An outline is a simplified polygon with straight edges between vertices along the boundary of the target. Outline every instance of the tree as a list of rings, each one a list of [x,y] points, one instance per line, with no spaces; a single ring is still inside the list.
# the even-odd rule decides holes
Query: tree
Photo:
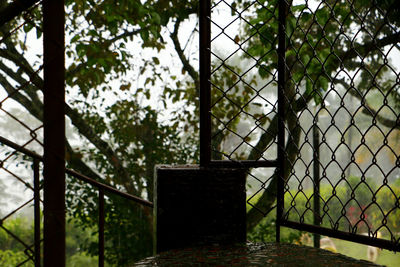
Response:
[[[66,37],[67,69],[66,78],[67,92],[66,115],[84,144],[78,147],[70,142],[66,142],[68,166],[88,176],[108,183],[129,193],[152,199],[153,167],[157,164],[197,162],[199,152],[197,148],[198,138],[199,78],[196,56],[190,52],[190,43],[196,35],[198,1],[157,0],[139,1],[79,1],[66,1],[67,18]],[[309,103],[321,104],[328,89],[340,85],[349,89],[350,93],[365,102],[362,112],[374,118],[382,124],[399,129],[398,123],[390,116],[381,116],[379,108],[369,105],[365,95],[372,81],[379,82],[381,91],[390,95],[398,104],[399,92],[385,73],[392,71],[387,68],[377,69],[386,59],[382,49],[398,44],[399,11],[393,0],[360,1],[350,4],[346,1],[327,1],[313,8],[305,4],[292,5],[287,12],[287,63],[286,110],[286,127],[291,134],[285,145],[286,161],[285,179],[287,180],[299,151],[301,132],[297,115],[307,109]],[[249,23],[242,24],[238,35],[232,38],[244,49],[243,59],[256,59],[256,73],[252,72],[246,78],[237,76],[245,67],[224,62],[224,67],[212,77],[213,86],[222,90],[213,90],[213,100],[217,102],[212,111],[222,121],[228,121],[230,131],[236,131],[242,121],[238,113],[251,111],[257,119],[258,127],[264,129],[261,134],[244,136],[245,141],[254,144],[248,152],[238,154],[237,159],[259,160],[277,137],[277,116],[265,116],[266,109],[258,102],[248,105],[257,93],[251,88],[257,84],[276,82],[277,53],[271,52],[277,49],[277,1],[258,1],[258,7],[252,7],[252,1],[243,0],[232,2],[232,15],[237,16],[242,9],[249,12],[242,17]],[[22,41],[24,36],[35,33],[38,39],[41,35],[41,14],[35,7],[27,24],[23,28],[24,32],[12,32],[24,18],[19,18],[1,26],[0,69],[0,83],[8,95],[38,120],[42,119],[41,89],[43,81],[34,62],[28,56],[27,44]],[[81,219],[83,227],[95,224],[96,207],[93,203],[97,193],[72,179],[68,189],[68,206],[71,214]],[[114,206],[132,207],[109,195],[108,200],[111,213],[141,226],[151,221],[151,213],[138,207],[132,209],[132,214],[126,216]],[[223,149],[233,136],[217,128],[218,120],[214,120],[213,144],[215,160],[224,157]],[[262,210],[270,210],[276,198],[276,178],[275,174],[255,206]],[[109,261],[126,264],[131,255],[122,251],[113,242],[118,242],[112,228],[109,233],[111,251]],[[172,116],[165,117],[149,101],[155,94],[155,87],[163,88],[159,102],[170,108]],[[338,72],[350,72],[356,70],[362,62],[364,67],[360,71],[363,82],[355,86],[353,78],[337,76]],[[248,230],[253,229],[264,215],[254,208],[248,212]],[[161,54],[172,49],[179,68],[172,68],[170,63],[164,63]],[[354,29],[359,29],[358,39],[348,39]],[[106,218],[111,225],[119,220],[115,215]],[[9,4],[4,0],[0,4],[0,14]],[[126,76],[133,73],[140,73],[136,81]],[[178,108],[170,107],[175,103],[179,103]],[[128,218],[141,218],[137,222]],[[213,65],[218,66],[220,62],[213,61]],[[224,88],[230,88],[229,92],[224,93]],[[151,51],[147,57],[143,51]],[[78,196],[75,192],[86,192]],[[380,33],[375,36],[369,32]]]
[[[399,91],[394,78],[396,72],[388,66],[387,54],[381,51],[395,47],[400,37],[398,28],[399,24],[398,16],[399,10],[393,1],[355,1],[351,3],[344,1],[326,1],[318,3],[305,2],[301,4],[293,4],[289,1],[290,8],[286,12],[286,29],[287,41],[286,58],[287,72],[285,93],[286,105],[286,117],[285,122],[289,136],[285,146],[286,155],[284,180],[287,181],[299,156],[300,140],[303,130],[299,121],[300,115],[308,110],[308,103],[313,102],[317,105],[321,105],[319,112],[324,111],[324,101],[329,91],[336,87],[343,87],[362,103],[361,112],[373,118],[382,125],[399,130],[399,126],[396,120],[398,105],[395,100],[399,98]],[[259,8],[255,8],[255,15],[247,16],[248,23],[240,39],[249,41],[243,43],[245,57],[256,58],[260,77],[272,80],[276,79],[277,55],[274,51],[277,49],[278,10],[276,1],[259,1]],[[277,132],[276,126],[277,114],[263,124],[265,131],[256,141],[246,159],[255,160],[262,158],[266,148],[275,140]],[[269,210],[276,198],[276,177],[275,175],[256,204],[257,208],[265,211]],[[382,115],[381,106],[373,106],[369,103],[373,89],[392,102],[389,114]],[[248,211],[248,230],[252,229],[264,216],[256,208]],[[243,7],[251,8],[252,1],[240,1]],[[359,71],[360,82],[350,73]]]
[[[177,18],[183,20],[197,11],[196,2],[174,1],[118,1],[117,5],[112,1],[66,1],[67,19],[66,35],[67,71],[66,75],[67,93],[66,116],[82,140],[78,146],[69,140],[66,142],[67,153],[66,157],[68,166],[88,176],[110,184],[128,193],[152,199],[153,175],[154,165],[158,163],[189,163],[195,161],[197,153],[194,135],[185,136],[180,132],[188,132],[191,126],[185,126],[173,119],[161,121],[159,114],[150,103],[140,103],[140,99],[149,99],[153,93],[151,88],[164,79],[166,67],[160,67],[160,59],[156,56],[142,62],[143,66],[132,64],[132,57],[139,56],[135,51],[129,51],[127,46],[138,46],[160,52],[166,44],[161,33],[169,21]],[[40,68],[34,60],[42,60],[30,53],[30,41],[41,38],[41,16],[40,9],[36,7],[29,11],[29,16],[21,17],[1,26],[0,71],[0,84],[10,97],[37,119],[42,120],[42,90],[43,82],[40,73]],[[147,209],[126,203],[115,197],[108,195],[106,208],[109,212],[105,221],[111,228],[106,229],[106,239],[109,240],[107,259],[111,262],[123,265],[138,258],[151,253],[151,212]],[[80,218],[80,225],[86,228],[96,224],[96,206],[94,202],[97,193],[93,189],[78,183],[74,178],[69,178],[67,193],[67,204],[69,213],[74,216]],[[125,82],[129,69],[146,74],[147,78],[143,88],[131,88],[132,78]],[[115,231],[122,232],[121,226],[115,227],[123,219],[126,231],[134,231],[126,235],[115,235]],[[139,251],[124,249],[129,237]],[[8,1],[0,1],[0,14],[9,7]],[[105,94],[114,95],[115,103],[107,103]],[[112,88],[112,80],[120,79],[118,88]],[[182,113],[189,120],[192,113],[186,111]],[[24,20],[28,21],[22,28],[22,33],[18,27]],[[36,32],[36,37],[31,38],[29,35]],[[145,234],[141,236],[137,233],[144,230]],[[144,244],[137,245],[141,238]],[[125,208],[120,211],[115,207]]]

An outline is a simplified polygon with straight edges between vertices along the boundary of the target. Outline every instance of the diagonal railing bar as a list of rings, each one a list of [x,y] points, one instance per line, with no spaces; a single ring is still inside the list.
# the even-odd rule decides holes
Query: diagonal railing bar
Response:
[[[91,178],[77,172],[73,170],[66,168],[66,173],[71,175],[78,179],[97,187],[107,192],[115,194],[125,198],[136,202],[142,205],[150,207],[153,207],[153,203],[149,201],[145,200],[141,198],[118,190],[113,187],[103,183],[97,181]]]
[[[6,94],[0,98],[0,110],[5,114],[4,119],[9,120],[26,136],[24,140],[17,135],[12,137],[22,141],[20,146],[2,137],[0,139],[2,143],[14,148],[14,151],[2,150],[1,169],[11,176],[24,184],[27,189],[33,190],[34,200],[34,244],[25,250],[26,257],[18,265],[23,265],[34,260],[35,266],[65,266],[65,233],[64,229],[65,215],[65,201],[61,199],[65,189],[64,183],[66,174],[78,181],[82,181],[99,191],[99,266],[104,266],[104,233],[105,213],[104,209],[113,194],[147,207],[154,206],[151,202],[135,196],[119,191],[114,188],[69,169],[63,170],[65,163],[60,163],[65,154],[61,152],[66,144],[61,140],[65,135],[62,121],[65,116],[63,97],[64,78],[64,24],[64,1],[54,1],[48,0],[40,1],[17,0],[4,2],[0,10],[0,25],[2,29],[0,45],[0,56],[5,60],[0,63],[0,81]],[[23,176],[14,169],[20,166],[29,164],[29,157],[33,158],[33,185],[26,180],[31,176]],[[36,30],[36,41],[43,41],[42,54],[36,54],[36,42],[34,49],[30,49],[30,35],[31,29]],[[33,116],[28,119],[23,116],[16,115],[20,107],[14,108],[16,100]],[[36,146],[36,141],[44,151],[44,157],[28,150]],[[39,182],[40,171],[40,166],[44,169],[42,189]],[[10,216],[21,212],[27,204],[12,211]],[[15,162],[14,156],[20,156],[19,152],[23,154],[23,162]],[[41,237],[41,225],[44,221],[43,235]],[[41,221],[41,207],[44,211],[44,216]],[[34,60],[30,56],[31,52],[35,53]],[[71,113],[69,107],[65,107],[67,113]],[[104,198],[104,194],[110,194],[109,198]],[[41,206],[41,192],[44,198]],[[29,168],[23,168],[22,172],[26,172]],[[75,118],[81,116],[75,112]],[[58,150],[53,155],[54,149]],[[44,165],[40,165],[44,161]]]
[[[97,181],[80,173],[66,167],[66,173],[71,175],[76,178],[85,182],[93,185],[100,188],[105,191],[111,193],[116,194],[123,197],[137,202],[141,204],[149,207],[153,207],[153,203],[136,196],[131,195],[127,193],[120,191],[111,186]],[[35,159],[39,161],[43,161],[43,156],[40,155],[13,142],[1,136],[0,137],[0,143],[1,143],[10,147],[17,151]]]
[[[39,171],[39,162],[43,162],[43,156],[40,155],[1,136],[0,137],[0,143],[1,143],[29,157],[33,158],[34,180],[34,197],[4,217],[0,221],[0,227],[4,229],[2,222],[30,203],[34,200],[34,230],[35,228],[34,237],[34,244],[30,246],[28,245],[12,233],[5,228],[5,231],[22,243],[26,251],[29,251],[29,258],[21,263],[19,264],[23,264],[31,260],[35,261],[35,266],[40,266],[41,253],[40,246],[43,241],[40,236],[40,194]],[[99,240],[98,247],[99,245],[99,266],[104,266],[104,238],[105,210],[104,212],[105,201],[104,196],[105,192],[119,196],[144,206],[153,208],[153,203],[139,197],[120,191],[109,185],[102,183],[84,175],[71,169],[66,168],[66,173],[76,178],[97,188],[99,192],[98,198],[99,212],[98,216]]]

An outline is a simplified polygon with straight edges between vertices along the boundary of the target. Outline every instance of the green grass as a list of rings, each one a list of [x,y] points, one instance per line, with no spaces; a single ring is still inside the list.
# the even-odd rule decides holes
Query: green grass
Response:
[[[367,255],[367,246],[360,244],[331,238],[336,246],[337,252],[357,259],[368,260]],[[380,265],[384,265],[390,267],[400,267],[400,252],[396,253],[386,250],[380,250],[380,252],[377,260],[375,263]]]

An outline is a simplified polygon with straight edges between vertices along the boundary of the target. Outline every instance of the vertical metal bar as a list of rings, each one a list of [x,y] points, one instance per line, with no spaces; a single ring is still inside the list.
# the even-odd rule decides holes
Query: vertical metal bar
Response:
[[[284,205],[284,182],[285,148],[285,107],[286,67],[286,60],[285,56],[286,48],[286,35],[285,31],[286,25],[286,15],[287,5],[285,0],[279,0],[279,8],[278,49],[278,154],[277,183],[277,208],[276,231],[276,242],[280,242],[280,228],[283,215]]]
[[[40,184],[39,180],[40,176],[39,169],[39,160],[37,159],[33,159],[34,189],[34,263],[35,267],[40,267],[41,265],[41,255],[40,244],[41,246],[40,239],[41,234],[40,231]]]
[[[65,75],[64,64],[64,1],[43,0],[43,30],[44,34],[43,38],[44,68],[44,113],[43,121],[44,127],[44,267],[65,267],[65,154],[65,96],[64,79]]]
[[[98,259],[98,266],[100,267],[104,267],[104,220],[105,222],[104,213],[104,190],[100,188],[99,189],[99,201],[98,206],[99,204],[98,210],[99,208],[98,215],[98,232],[99,230],[98,237],[99,240],[98,243],[99,254]]]
[[[320,213],[320,160],[319,141],[320,139],[318,127],[318,113],[314,116],[313,133],[313,177],[314,187],[313,191],[314,199],[314,225],[319,226],[321,222]],[[314,247],[319,248],[320,246],[320,235],[314,232]]]
[[[211,99],[211,48],[211,0],[200,0],[199,24],[200,52],[200,128],[200,166],[204,167],[208,165],[211,160],[211,115],[210,111]]]

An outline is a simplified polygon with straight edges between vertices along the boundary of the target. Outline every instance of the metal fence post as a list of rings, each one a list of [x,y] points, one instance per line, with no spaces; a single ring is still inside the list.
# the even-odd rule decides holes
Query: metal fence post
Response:
[[[279,17],[278,48],[278,157],[277,180],[277,207],[276,230],[276,241],[279,242],[280,240],[280,230],[281,220],[283,215],[284,205],[284,176],[285,154],[285,107],[286,69],[286,61],[285,57],[286,45],[286,35],[285,31],[286,27],[286,13],[287,5],[285,0],[281,0],[279,3]]]
[[[200,37],[200,166],[207,166],[211,160],[211,116],[210,112],[211,98],[211,86],[210,82],[211,60],[211,52],[210,48],[211,38],[211,0],[200,0],[200,21],[199,25]]]
[[[34,184],[34,261],[35,267],[40,267],[41,265],[41,248],[40,250],[41,242],[40,221],[40,184],[39,177],[40,179],[39,166],[39,160],[37,159],[33,159]]]
[[[318,122],[318,113],[314,116],[313,133],[313,173],[314,187],[313,191],[314,209],[314,225],[319,226],[321,222],[320,215],[320,164],[319,141],[320,135],[319,137]],[[314,247],[319,248],[320,246],[320,235],[314,232]]]
[[[104,225],[105,221],[104,214],[104,190],[99,188],[98,213],[98,232],[99,230],[98,237],[99,241],[98,246],[99,251],[98,262],[98,266],[100,267],[104,267]]]
[[[64,61],[64,1],[43,0],[43,20],[44,86],[44,116],[43,120],[44,124],[44,267],[60,267],[65,266],[65,154],[65,93],[64,82],[65,78]]]

